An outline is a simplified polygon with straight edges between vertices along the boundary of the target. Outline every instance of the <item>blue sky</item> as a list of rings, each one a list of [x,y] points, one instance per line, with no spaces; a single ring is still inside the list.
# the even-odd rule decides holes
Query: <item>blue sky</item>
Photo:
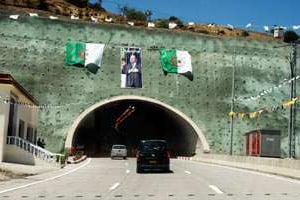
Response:
[[[290,28],[294,25],[300,25],[300,0],[184,0],[186,1],[178,0],[103,0],[103,7],[108,11],[118,13],[118,5],[127,5],[143,11],[149,8],[153,13],[152,18],[167,18],[170,16],[174,16],[178,17],[184,21],[187,22],[191,21],[201,23],[214,23],[222,25],[230,24],[236,27],[244,27],[249,23],[251,23],[253,29],[259,31],[263,31],[263,26],[267,25],[268,26],[278,25]],[[300,29],[297,30],[298,34]]]

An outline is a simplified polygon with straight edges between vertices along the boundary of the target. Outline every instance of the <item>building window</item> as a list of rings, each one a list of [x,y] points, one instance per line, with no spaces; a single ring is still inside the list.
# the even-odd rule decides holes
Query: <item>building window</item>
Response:
[[[9,118],[8,128],[8,132],[7,135],[10,136],[15,136],[16,134],[16,128],[17,112],[17,108],[16,99],[15,97],[11,97],[10,100]]]
[[[34,142],[33,139],[34,141],[33,128],[29,126],[27,128],[27,133],[26,140],[32,143]]]
[[[24,133],[25,129],[24,131],[25,127],[25,122],[23,120],[19,120],[19,136],[20,138],[24,138]]]

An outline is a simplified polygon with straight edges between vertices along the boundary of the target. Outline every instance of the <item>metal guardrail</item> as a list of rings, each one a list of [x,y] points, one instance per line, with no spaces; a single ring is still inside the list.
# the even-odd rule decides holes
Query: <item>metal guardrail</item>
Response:
[[[34,156],[40,159],[44,160],[48,162],[57,163],[61,163],[62,157],[65,155],[53,153],[34,144],[22,138],[15,136],[8,136],[7,139],[7,144],[10,145],[14,145],[30,153]]]

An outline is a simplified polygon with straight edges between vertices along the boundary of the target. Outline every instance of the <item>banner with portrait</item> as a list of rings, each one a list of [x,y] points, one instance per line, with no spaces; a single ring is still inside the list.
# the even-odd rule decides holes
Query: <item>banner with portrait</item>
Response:
[[[142,53],[141,48],[135,47],[124,47],[122,48],[121,49],[121,88],[142,88]]]

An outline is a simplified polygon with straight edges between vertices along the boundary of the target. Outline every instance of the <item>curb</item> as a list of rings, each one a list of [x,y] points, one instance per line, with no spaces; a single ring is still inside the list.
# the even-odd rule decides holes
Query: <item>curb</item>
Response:
[[[272,171],[267,169],[263,169],[264,166],[258,165],[252,166],[254,167],[240,166],[243,164],[237,165],[237,164],[233,162],[221,163],[223,161],[219,160],[208,160],[194,159],[194,161],[210,164],[222,166],[235,168],[240,169],[257,172],[273,175],[281,176],[282,177],[290,178],[296,180],[300,180],[300,176],[293,175],[281,172]],[[282,169],[283,168],[278,168],[278,170]],[[300,174],[300,169],[299,172]]]
[[[76,164],[81,162],[87,159],[87,156],[85,155],[83,156],[79,159],[74,161],[74,159],[73,161],[74,156],[69,157],[67,161],[68,164]]]
[[[178,156],[177,159],[182,160],[193,160],[193,158],[191,157]]]

